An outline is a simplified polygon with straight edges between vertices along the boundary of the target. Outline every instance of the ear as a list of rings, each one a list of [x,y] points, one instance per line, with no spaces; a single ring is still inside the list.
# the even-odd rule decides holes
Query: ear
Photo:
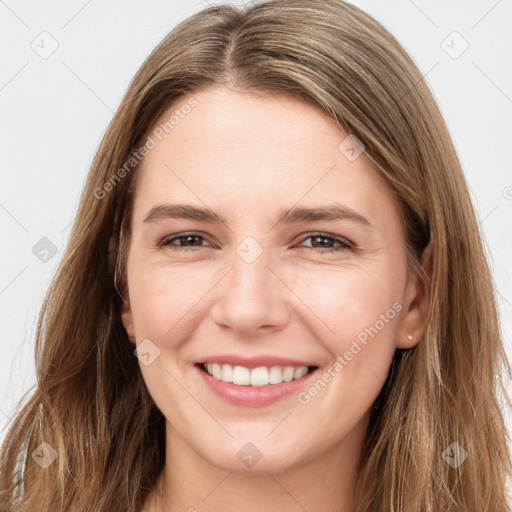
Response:
[[[417,344],[421,338],[425,329],[430,296],[430,286],[432,275],[432,248],[430,242],[424,250],[422,255],[421,266],[422,270],[409,277],[405,295],[402,322],[398,332],[398,336],[396,347],[402,349],[407,349],[411,348]]]
[[[136,343],[135,332],[132,312],[129,297],[124,301],[122,307],[121,312],[121,316],[122,322],[126,331],[130,342],[134,344]]]

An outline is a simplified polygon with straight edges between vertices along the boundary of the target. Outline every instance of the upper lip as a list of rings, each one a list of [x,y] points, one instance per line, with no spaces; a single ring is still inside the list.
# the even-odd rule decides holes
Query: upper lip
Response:
[[[214,355],[201,359],[198,364],[210,363],[227,364],[234,366],[241,366],[249,368],[280,366],[308,367],[315,365],[310,362],[289,358],[268,355],[264,355],[248,357],[230,354],[220,355]]]

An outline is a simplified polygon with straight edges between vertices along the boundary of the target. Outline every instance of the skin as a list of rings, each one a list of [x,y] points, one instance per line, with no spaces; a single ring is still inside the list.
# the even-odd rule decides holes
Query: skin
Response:
[[[407,275],[402,221],[394,196],[364,152],[352,162],[337,147],[348,135],[322,110],[289,96],[260,94],[208,88],[193,93],[198,103],[145,157],[135,196],[127,270],[128,289],[121,317],[131,342],[137,345],[148,338],[161,352],[150,365],[139,365],[151,396],[167,420],[166,464],[159,480],[160,492],[152,491],[143,510],[210,511],[352,511],[355,468],[363,446],[371,410],[386,377],[396,348],[414,347],[426,327],[423,304],[428,296],[416,275]],[[296,393],[270,406],[255,408],[231,405],[214,395],[199,377],[194,363],[208,355],[232,353],[246,355],[270,354],[314,362],[323,373],[350,348],[352,341],[397,302],[402,308],[306,406],[298,402]],[[335,203],[351,208],[370,220],[371,228],[349,219],[274,224],[280,209],[296,206],[322,206]],[[152,222],[142,221],[154,206],[168,203],[185,203],[208,208],[224,216],[227,224],[168,218]],[[249,264],[235,250],[248,235],[257,241],[263,253]],[[236,453],[249,441],[264,455],[253,467],[244,467]],[[306,236],[313,231],[348,240],[357,247],[327,254],[324,248],[340,247],[340,243]],[[158,242],[192,230],[204,237],[188,241],[175,238],[171,246],[160,246]],[[185,97],[154,124],[163,122],[190,97]],[[423,267],[429,269],[430,253],[424,252]]]

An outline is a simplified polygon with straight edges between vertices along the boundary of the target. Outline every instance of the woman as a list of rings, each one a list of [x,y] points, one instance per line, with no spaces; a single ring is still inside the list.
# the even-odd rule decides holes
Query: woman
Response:
[[[379,23],[354,6],[335,0],[272,0],[242,10],[228,5],[207,8],[177,26],[150,55],[131,83],[93,161],[67,250],[42,309],[37,338],[37,388],[20,410],[2,446],[0,509],[69,511],[260,510],[390,511],[507,510],[504,479],[512,472],[500,406],[501,372],[510,370],[500,337],[491,277],[462,170],[443,119],[419,71],[398,42]]]

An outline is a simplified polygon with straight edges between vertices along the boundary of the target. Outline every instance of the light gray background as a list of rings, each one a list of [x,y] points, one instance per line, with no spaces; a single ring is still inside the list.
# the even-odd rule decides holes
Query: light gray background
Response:
[[[1,164],[0,211],[1,238],[0,305],[2,328],[0,367],[0,439],[10,421],[14,405],[34,382],[34,338],[37,316],[45,292],[63,251],[87,171],[100,140],[130,80],[147,55],[178,22],[208,5],[207,1],[88,1],[48,2],[0,0],[0,160]],[[419,66],[439,103],[452,135],[466,174],[488,248],[498,293],[503,333],[509,356],[512,351],[512,68],[512,0],[431,0],[358,0],[353,2],[381,21],[401,42]],[[44,236],[55,245],[56,254],[32,251]],[[50,55],[45,54],[57,44],[58,48]]]

